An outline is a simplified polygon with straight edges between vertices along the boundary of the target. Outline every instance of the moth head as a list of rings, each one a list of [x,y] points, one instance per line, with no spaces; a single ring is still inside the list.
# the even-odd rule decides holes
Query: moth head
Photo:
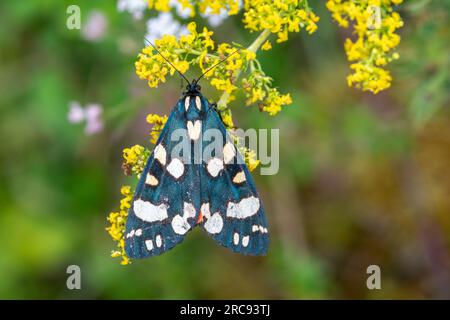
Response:
[[[190,83],[186,86],[187,94],[191,95],[195,95],[200,93],[201,89],[201,87],[196,79],[195,79]]]

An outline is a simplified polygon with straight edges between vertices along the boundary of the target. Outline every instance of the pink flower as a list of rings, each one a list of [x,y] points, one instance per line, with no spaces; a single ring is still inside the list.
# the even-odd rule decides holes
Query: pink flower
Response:
[[[90,135],[99,132],[103,129],[103,123],[101,117],[103,110],[100,104],[90,104],[88,105],[87,105],[85,110],[86,122],[85,132]]]
[[[87,105],[84,109],[79,102],[73,101],[69,103],[68,122],[75,124],[81,123],[84,121],[86,125],[84,130],[87,135],[91,135],[102,131],[104,126],[103,121],[101,117],[103,110],[102,105],[92,103]]]
[[[106,16],[102,12],[98,11],[93,11],[89,13],[86,23],[82,26],[82,35],[86,40],[91,41],[95,41],[99,40],[104,37],[107,29],[108,23]]]
[[[83,121],[84,119],[84,111],[80,104],[79,103],[75,101],[71,101],[69,104],[69,108],[68,119],[70,123],[79,123]]]

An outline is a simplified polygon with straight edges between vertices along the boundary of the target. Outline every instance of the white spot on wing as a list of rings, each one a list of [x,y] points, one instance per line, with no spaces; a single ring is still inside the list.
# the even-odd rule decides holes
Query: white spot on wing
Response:
[[[238,245],[239,243],[239,234],[235,232],[233,238],[234,245]]]
[[[205,222],[204,226],[206,230],[207,231],[212,234],[216,234],[220,233],[223,227],[223,220],[219,213],[215,213]]]
[[[186,221],[189,218],[195,218],[196,212],[196,210],[194,206],[190,203],[184,202],[184,215],[183,217]]]
[[[171,224],[174,231],[176,233],[180,235],[184,235],[190,228],[191,227],[184,218],[179,215],[176,215],[172,220]]]
[[[252,228],[252,232],[257,232],[259,230],[259,226],[257,225],[253,225]]]
[[[238,184],[242,183],[242,182],[246,181],[246,179],[244,171],[241,171],[239,172],[235,175],[233,179],[233,183]]]
[[[211,215],[210,210],[210,206],[209,202],[207,203],[202,204],[200,211],[201,211],[202,216],[206,218],[207,219],[209,219]]]
[[[242,243],[243,247],[247,247],[249,243],[249,236],[247,235],[248,236],[244,236],[242,239]]]
[[[227,211],[226,215],[228,217],[240,219],[244,219],[254,215],[257,213],[260,207],[260,203],[258,198],[251,196],[243,199],[237,203],[231,202],[228,203]]]
[[[191,140],[198,140],[199,137],[201,132],[201,121],[199,120],[197,120],[193,123],[192,121],[188,121],[187,124],[188,134]]]
[[[146,177],[146,181],[145,183],[151,186],[155,186],[159,184],[158,183],[159,181],[152,175],[148,173]]]
[[[157,235],[155,241],[158,248],[161,247],[162,243],[162,239],[161,235]]]
[[[166,156],[167,156],[165,148],[160,144],[159,144],[155,147],[154,152],[154,158],[158,160],[162,165],[165,165],[166,163]]]
[[[183,175],[184,171],[184,165],[180,159],[174,157],[167,167],[168,172],[176,179],[177,179]]]
[[[188,111],[189,106],[190,102],[190,98],[188,95],[185,100],[185,110]]]
[[[194,206],[190,203],[184,202],[183,216],[179,215],[176,215],[172,220],[171,224],[173,229],[175,233],[182,235],[184,235],[191,227],[191,226],[187,221],[187,219],[192,218],[194,218],[196,214],[196,210]]]
[[[198,110],[201,110],[201,100],[199,96],[196,96],[195,101],[196,106]]]
[[[207,167],[207,169],[209,173],[212,177],[217,177],[221,170],[223,169],[224,165],[222,160],[218,158],[213,158],[208,162]]]
[[[142,234],[142,229],[138,229],[135,231],[135,235],[137,236],[141,236]]]
[[[139,199],[133,202],[133,208],[135,215],[140,219],[149,222],[162,221],[168,217],[167,212],[167,208],[166,204],[155,205],[149,202]]]
[[[147,250],[150,251],[153,249],[153,241],[151,240],[146,240],[145,243]]]
[[[236,154],[234,145],[230,142],[227,142],[223,148],[223,153],[224,163],[226,164],[232,161],[234,158]]]

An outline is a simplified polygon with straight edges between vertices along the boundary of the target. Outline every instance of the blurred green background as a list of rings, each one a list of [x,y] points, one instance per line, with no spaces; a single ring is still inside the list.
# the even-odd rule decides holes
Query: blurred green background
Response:
[[[151,89],[134,74],[134,63],[145,33],[145,20],[136,20],[129,14],[117,10],[115,1],[2,1],[0,5],[0,219],[0,298],[42,298],[75,299],[139,298],[143,299],[250,298],[296,299],[311,298],[352,298],[368,299],[391,298],[450,298],[450,181],[449,52],[450,46],[449,1],[407,1],[399,10],[406,24],[401,30],[400,59],[389,66],[394,79],[392,87],[378,96],[348,88],[345,78],[349,70],[342,43],[349,33],[337,27],[325,7],[325,1],[310,1],[320,19],[318,31],[311,36],[301,33],[270,51],[259,53],[263,67],[283,92],[291,92],[295,102],[276,117],[271,117],[255,108],[244,108],[242,98],[232,104],[237,125],[244,128],[280,128],[280,172],[273,176],[260,176],[257,169],[254,175],[267,212],[271,230],[271,245],[268,256],[256,258],[234,254],[219,246],[198,228],[183,243],[164,255],[123,266],[109,256],[114,244],[105,231],[107,214],[118,207],[120,185],[135,182],[121,173],[122,148],[136,144],[148,145],[149,126],[144,119],[147,113],[168,113],[180,95],[180,81],[175,76],[157,89]],[[70,101],[102,104],[105,129],[94,135],[85,135],[82,124],[72,125],[67,118]],[[66,7],[73,3],[80,5],[83,24],[91,12],[102,12],[107,23],[100,38],[94,41],[86,39],[80,30],[66,29]],[[239,15],[228,19],[215,29],[214,40],[249,44],[256,35],[243,30]],[[66,287],[66,267],[72,264],[80,265],[82,272],[82,290],[69,291]],[[373,263],[381,268],[382,290],[368,290],[366,268]],[[204,84],[204,94],[213,100],[218,98],[218,93]]]

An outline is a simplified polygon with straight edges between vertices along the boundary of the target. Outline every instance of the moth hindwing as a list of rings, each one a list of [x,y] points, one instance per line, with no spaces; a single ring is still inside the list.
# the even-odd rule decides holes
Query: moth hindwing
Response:
[[[228,135],[225,127],[216,112],[198,90],[192,90],[183,96],[172,111],[140,178],[128,214],[125,235],[125,248],[127,256],[131,258],[142,258],[162,254],[182,241],[187,233],[197,225],[201,226],[208,234],[220,244],[235,252],[252,255],[263,255],[267,253],[269,241],[266,218],[263,207],[252,178],[239,152]],[[179,139],[174,139],[175,132],[184,132],[191,146],[204,139],[211,131],[215,132],[216,140],[220,140],[221,148],[212,152],[206,157],[208,144],[200,143],[201,161],[195,161],[195,147],[190,150],[188,155],[185,151],[178,153],[174,150],[179,147]]]

